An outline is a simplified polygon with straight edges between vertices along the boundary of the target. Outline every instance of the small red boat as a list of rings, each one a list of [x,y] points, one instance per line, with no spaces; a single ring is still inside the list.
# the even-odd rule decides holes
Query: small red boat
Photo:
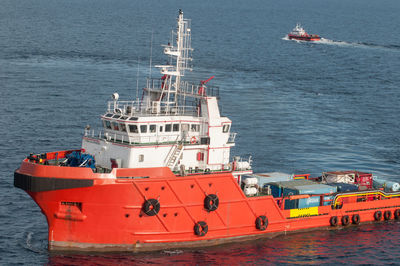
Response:
[[[295,28],[288,34],[288,38],[291,40],[294,39],[292,40],[310,41],[318,41],[322,38],[321,37],[315,34],[309,34],[302,28],[300,24],[297,24]]]

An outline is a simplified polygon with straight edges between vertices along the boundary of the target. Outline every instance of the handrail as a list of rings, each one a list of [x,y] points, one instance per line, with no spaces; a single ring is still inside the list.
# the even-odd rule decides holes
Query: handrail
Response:
[[[160,116],[183,115],[187,115],[194,116],[198,117],[199,115],[197,108],[197,106],[186,105],[172,106],[167,106],[162,104],[156,108],[150,105],[146,106],[144,103],[140,104],[134,101],[109,101],[107,111],[109,113],[117,114],[123,116]]]
[[[178,140],[181,136],[181,131],[180,134],[159,135],[154,133],[154,135],[150,136],[146,136],[138,135],[134,136],[127,134],[129,133],[124,134],[113,132],[105,132],[100,129],[98,135],[93,128],[89,130],[85,129],[84,132],[84,136],[94,139],[105,139],[112,142],[119,142],[119,143],[123,142],[127,143],[131,145],[136,145],[160,143],[174,143],[174,144],[179,142]],[[195,134],[196,135],[189,135],[186,140],[186,146],[188,143],[188,138],[195,136],[196,138],[200,138],[203,136]],[[180,143],[184,144],[185,139],[180,139]]]
[[[379,195],[385,197],[385,198],[400,197],[400,192],[387,193],[383,191],[379,190],[374,190],[376,191],[362,192],[349,193],[341,194],[337,194],[334,199],[333,201],[333,205],[334,207],[339,206],[338,201],[339,199],[353,197],[358,196],[362,196]]]

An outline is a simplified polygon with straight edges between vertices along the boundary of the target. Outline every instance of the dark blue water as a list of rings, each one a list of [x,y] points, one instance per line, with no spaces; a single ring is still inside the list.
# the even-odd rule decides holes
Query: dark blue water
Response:
[[[133,255],[129,254],[48,254],[47,249],[47,223],[39,209],[24,191],[13,188],[13,172],[28,153],[78,148],[85,125],[99,126],[99,115],[103,113],[112,93],[116,91],[126,100],[136,97],[137,72],[142,87],[149,72],[150,43],[153,35],[153,63],[158,64],[165,62],[159,45],[167,42],[179,8],[183,9],[185,17],[192,19],[194,58],[194,78],[201,81],[215,74],[213,85],[221,87],[222,113],[233,120],[233,130],[239,133],[233,154],[253,155],[255,171],[278,171],[290,173],[319,173],[327,170],[354,169],[372,172],[384,178],[400,182],[400,43],[400,0],[348,0],[325,1],[315,0],[249,1],[184,1],[84,0],[54,1],[2,0],[0,11],[0,137],[0,264],[101,265],[150,263],[155,264],[282,264],[290,263],[313,264],[397,264],[400,256],[400,224],[396,222],[366,225],[335,231],[320,231],[219,247]],[[300,21],[309,32],[321,35],[325,40],[318,44],[284,40],[285,35]],[[152,76],[158,76],[157,70],[152,69]]]

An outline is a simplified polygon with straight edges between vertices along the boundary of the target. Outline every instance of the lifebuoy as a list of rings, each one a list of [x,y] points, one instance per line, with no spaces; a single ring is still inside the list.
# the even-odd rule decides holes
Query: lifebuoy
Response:
[[[382,212],[381,211],[377,211],[374,213],[374,217],[375,221],[380,221],[382,217]]]
[[[218,208],[219,204],[219,199],[217,195],[213,194],[210,194],[206,196],[204,200],[204,206],[206,210],[210,211],[214,211]]]
[[[330,219],[330,225],[333,226],[337,226],[338,222],[338,220],[337,216],[332,216]]]
[[[143,209],[142,207],[144,213],[149,216],[153,216],[157,214],[159,214],[158,213],[160,209],[160,204],[158,200],[154,199],[149,199],[148,201],[147,199],[143,205]]]
[[[204,236],[206,235],[208,231],[208,227],[207,223],[203,221],[200,221],[196,223],[194,227],[194,231],[196,235],[200,236]]]
[[[394,217],[397,221],[398,220],[400,219],[400,209],[396,209],[394,212]]]
[[[195,136],[193,136],[190,140],[191,145],[192,144],[196,144],[197,142],[197,140]]]
[[[352,223],[357,225],[358,224],[360,223],[360,218],[359,214],[354,214],[352,217]]]
[[[262,231],[266,230],[266,229],[268,226],[268,219],[267,217],[262,215],[262,216],[257,217],[255,222],[256,226],[257,229]]]
[[[388,210],[384,212],[384,219],[386,220],[390,220],[391,216],[391,211]]]
[[[350,220],[348,215],[346,215],[342,217],[341,220],[342,225],[345,226],[349,224]]]

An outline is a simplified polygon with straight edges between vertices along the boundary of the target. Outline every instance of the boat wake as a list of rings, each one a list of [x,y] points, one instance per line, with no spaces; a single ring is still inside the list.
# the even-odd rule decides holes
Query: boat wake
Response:
[[[358,48],[362,48],[379,49],[400,51],[400,45],[390,45],[392,44],[384,45],[379,44],[364,42],[347,42],[343,41],[333,40],[322,38],[321,37],[321,41],[316,43],[332,45],[345,46]]]
[[[329,45],[333,45],[345,47],[361,48],[372,49],[378,49],[394,51],[400,51],[400,45],[394,44],[383,45],[379,44],[372,43],[366,42],[349,42],[337,40],[332,40],[324,38],[321,38],[320,41],[310,41],[292,40],[290,41],[295,41],[301,43],[323,44]],[[281,39],[283,40],[290,40],[287,35],[286,36]]]

